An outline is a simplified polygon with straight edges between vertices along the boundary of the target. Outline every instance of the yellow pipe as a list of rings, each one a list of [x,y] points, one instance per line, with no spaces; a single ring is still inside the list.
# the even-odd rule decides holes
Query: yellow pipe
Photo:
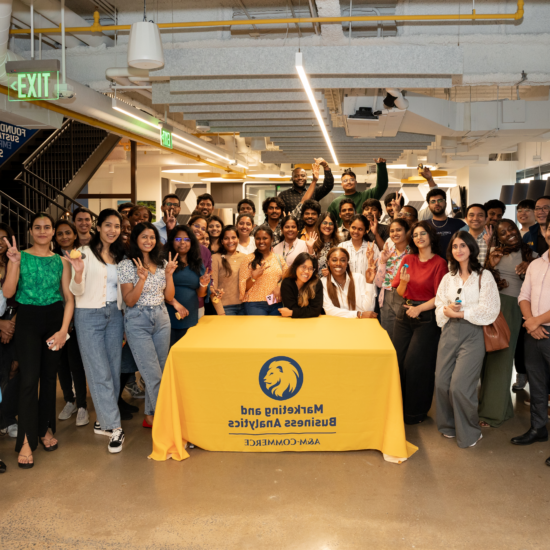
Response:
[[[160,148],[187,158],[209,165],[227,172],[227,167],[209,161],[203,158],[199,155],[195,155],[175,149],[171,149],[163,146],[158,142],[122,129],[112,125],[67,109],[56,104],[45,101],[33,101],[34,104],[46,109],[95,127],[101,128],[107,131],[130,139],[134,141]],[[4,86],[0,85],[0,93],[7,96],[8,94],[8,88]],[[239,172],[243,176],[247,175],[243,172]],[[237,172],[232,169],[231,173]]]
[[[517,11],[513,14],[477,14],[474,9],[472,14],[442,15],[389,15],[334,17],[320,17],[276,19],[233,20],[217,21],[187,22],[159,23],[158,28],[165,29],[209,27],[249,25],[295,24],[322,23],[328,23],[380,21],[435,21],[488,20],[521,20],[524,15],[524,0],[517,0]],[[113,31],[118,30],[130,30],[132,25],[109,25],[103,26],[99,24],[99,12],[94,12],[94,24],[90,27],[66,27],[66,32],[72,33]],[[59,27],[45,28],[34,29],[34,33],[55,34],[62,32],[60,26]],[[30,34],[30,29],[15,29],[10,31],[10,34]]]

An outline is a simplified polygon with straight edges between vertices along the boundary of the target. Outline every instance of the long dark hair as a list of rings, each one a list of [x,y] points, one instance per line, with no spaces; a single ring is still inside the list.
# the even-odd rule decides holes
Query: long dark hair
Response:
[[[7,234],[7,238],[11,245],[13,238],[15,235],[11,227],[8,225],[4,223],[0,223],[0,230],[5,231]],[[1,257],[0,255],[0,265],[4,266],[7,265],[6,258],[7,248],[6,251]]]
[[[121,238],[121,234],[119,234],[118,238],[110,245],[109,252],[111,256],[117,264],[124,259],[126,251]],[[105,264],[105,263],[101,255],[103,244],[100,237],[100,231],[93,232],[89,247],[94,255],[101,263]],[[113,216],[117,217],[122,226],[122,216],[116,209],[108,208],[100,212],[96,225],[96,229],[97,229],[105,222],[108,217]]]
[[[431,252],[438,255],[439,243],[439,235],[435,231],[432,225],[427,221],[416,221],[412,226],[410,230],[410,234],[411,236],[409,245],[412,254],[419,255],[419,250],[414,241],[413,236],[415,229],[419,227],[426,230],[430,240]]]
[[[263,260],[263,255],[261,251],[256,248],[254,252],[254,257],[251,263],[250,262],[250,266],[254,271]],[[273,231],[267,225],[259,227],[254,237],[255,239],[259,232],[266,232],[270,237],[273,242]]]
[[[297,280],[297,269],[309,260],[312,262],[314,271],[309,281],[300,288],[298,292],[298,305],[301,307],[307,307],[310,301],[314,299],[316,295],[316,287],[319,280],[318,271],[318,263],[316,257],[306,252],[302,252],[296,256],[292,264],[284,275],[283,279],[291,279],[295,281]]]
[[[192,230],[186,225],[178,225],[169,233],[165,249],[165,256],[167,257],[170,252],[173,259],[177,253],[175,250],[173,243],[179,232],[185,232],[190,240],[190,248],[187,254],[187,264],[178,256],[178,266],[176,270],[177,271],[184,269],[186,265],[199,276],[202,265],[202,259],[199,242]]]
[[[216,254],[220,254],[222,261],[222,265],[224,272],[224,276],[228,278],[233,274],[232,269],[230,264],[227,260],[225,256],[228,253],[223,244],[223,240],[225,236],[225,234],[231,231],[235,233],[238,238],[237,228],[233,225],[228,225],[223,228],[220,234],[218,243],[219,247]],[[239,253],[237,250],[235,253]]]
[[[514,252],[521,251],[522,261],[532,262],[533,258],[532,250],[527,244],[522,241],[520,232],[514,221],[504,218],[497,221],[493,229],[493,235],[488,246],[488,251],[485,263],[485,268],[489,270],[493,275],[499,291],[508,287],[509,283],[505,279],[501,278],[500,272],[497,267],[492,267],[489,260],[492,247],[493,248],[499,248],[503,255],[508,255]],[[519,237],[519,241],[517,245],[513,247],[503,245],[498,238],[498,232],[499,228],[502,223],[508,223],[515,229]]]
[[[460,266],[452,254],[452,246],[455,240],[458,239],[462,240],[469,248],[470,254],[468,261],[468,273],[475,272],[479,274],[483,268],[478,259],[479,247],[475,238],[470,233],[463,230],[459,230],[452,236],[446,252],[450,272],[453,276],[460,272]]]
[[[164,258],[163,249],[158,231],[158,230],[151,222],[140,222],[134,227],[130,236],[130,244],[127,253],[127,257],[130,259],[140,259],[143,263],[143,254],[138,245],[137,239],[142,232],[148,229],[153,230],[156,240],[155,246],[151,252],[149,252],[149,257],[151,262],[158,266],[160,265]]]
[[[340,242],[337,233],[338,229],[338,225],[336,217],[332,212],[322,212],[319,216],[318,220],[315,226],[315,231],[318,237],[316,241],[313,246],[313,250],[316,255],[318,255],[324,247],[326,243],[322,240],[321,225],[324,220],[328,217],[330,218],[333,224],[333,230],[330,243],[333,247],[337,247]]]
[[[53,252],[61,256],[64,256],[63,251],[61,247],[57,241],[57,231],[59,227],[63,225],[67,225],[71,230],[75,236],[75,240],[73,244],[73,248],[78,248],[81,246],[78,237],[78,233],[76,227],[73,222],[68,220],[60,219],[54,224]]]
[[[346,273],[349,277],[350,281],[348,289],[348,294],[347,296],[349,309],[353,311],[356,307],[355,285],[349,262],[350,256],[347,250],[339,247],[335,247],[330,249],[327,255],[327,267],[329,271],[327,278],[327,292],[334,306],[340,308],[341,306],[338,297],[336,286],[332,281],[332,275],[329,261],[331,256],[338,251],[342,251],[346,255],[348,262]]]

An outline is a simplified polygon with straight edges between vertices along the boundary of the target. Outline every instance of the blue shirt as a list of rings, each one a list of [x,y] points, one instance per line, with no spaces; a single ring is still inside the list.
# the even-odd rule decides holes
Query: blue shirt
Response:
[[[166,244],[168,236],[167,235],[167,231],[166,224],[162,218],[161,219],[153,224],[157,229],[159,233],[160,239],[162,244]]]
[[[174,272],[173,277],[175,288],[175,299],[189,311],[189,315],[180,320],[175,317],[176,309],[167,303],[167,307],[170,318],[172,328],[177,329],[181,329],[194,327],[198,322],[199,299],[196,292],[200,287],[200,277],[187,266],[184,269]],[[205,267],[201,264],[200,275],[202,276],[205,272]]]

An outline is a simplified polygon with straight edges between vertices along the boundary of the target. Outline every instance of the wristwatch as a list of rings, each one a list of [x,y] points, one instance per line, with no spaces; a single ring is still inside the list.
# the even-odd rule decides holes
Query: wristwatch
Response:
[[[253,283],[257,282],[255,281],[257,280],[252,277],[250,277],[250,278]]]

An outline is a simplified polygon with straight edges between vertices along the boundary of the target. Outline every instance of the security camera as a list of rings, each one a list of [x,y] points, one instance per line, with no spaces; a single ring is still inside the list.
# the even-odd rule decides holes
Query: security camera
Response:
[[[409,102],[403,97],[402,93],[399,89],[391,88],[386,89],[387,94],[383,102],[384,106],[388,109],[396,107],[397,109],[404,110],[408,108]]]

